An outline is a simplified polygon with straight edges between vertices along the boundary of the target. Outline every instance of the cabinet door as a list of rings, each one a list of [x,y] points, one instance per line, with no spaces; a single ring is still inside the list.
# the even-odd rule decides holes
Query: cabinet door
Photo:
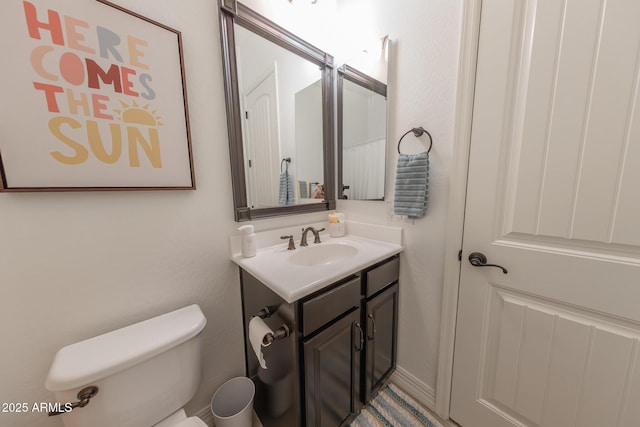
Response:
[[[345,421],[356,409],[356,386],[359,382],[360,355],[364,342],[364,333],[360,325],[360,309],[358,308],[304,342],[305,393],[306,427],[336,427]]]
[[[396,367],[398,291],[398,282],[366,302],[366,328],[365,332],[366,338],[366,348],[364,403],[368,402]]]

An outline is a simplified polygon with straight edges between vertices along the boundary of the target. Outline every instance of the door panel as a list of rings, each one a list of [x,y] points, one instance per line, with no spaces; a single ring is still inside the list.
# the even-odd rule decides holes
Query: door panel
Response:
[[[306,425],[310,427],[334,427],[339,425],[355,412],[355,402],[356,386],[360,380],[358,373],[360,368],[360,353],[363,343],[363,334],[359,323],[360,317],[360,309],[356,309],[303,343],[305,366],[305,395]]]
[[[247,181],[247,196],[249,200],[249,206],[253,208],[261,208],[278,206],[280,166],[280,147],[277,80],[276,63],[274,69],[254,88],[249,91],[244,100],[246,110],[243,119],[245,134],[245,141]]]
[[[398,282],[366,302],[366,321],[362,323],[365,325],[366,347],[366,363],[364,401],[368,402],[384,383],[396,366],[398,291]]]
[[[535,0],[516,2],[483,0],[464,236],[450,417],[465,427],[536,426],[567,426],[640,425],[640,412],[632,402],[639,397],[640,279],[640,197],[636,196],[640,177],[640,109],[638,103],[640,56],[640,2],[629,0]],[[506,276],[498,269],[472,267],[465,258],[475,250],[487,254],[488,262],[502,265],[510,271]]]
[[[575,309],[570,311],[556,304],[533,297],[516,294],[493,286],[487,311],[486,346],[479,382],[480,398],[490,405],[527,425],[609,425],[612,419],[617,419],[619,409],[628,402],[628,395],[637,363],[638,335],[633,326],[618,320]]]
[[[640,3],[627,1],[608,2],[605,10],[601,1],[575,1],[549,1],[528,2],[530,10],[521,11],[524,28],[514,28],[512,40],[523,44],[521,50],[522,62],[510,77],[514,80],[514,121],[508,124],[514,142],[510,180],[515,186],[512,218],[513,230],[524,233],[610,243],[616,228],[616,209],[638,209],[636,204],[627,204],[629,195],[618,192],[630,176],[623,171],[631,134],[637,131],[637,109],[633,108],[636,102],[638,72],[637,53],[640,28],[636,24],[640,18]],[[546,34],[537,36],[542,28]],[[602,169],[611,172],[602,175]]]

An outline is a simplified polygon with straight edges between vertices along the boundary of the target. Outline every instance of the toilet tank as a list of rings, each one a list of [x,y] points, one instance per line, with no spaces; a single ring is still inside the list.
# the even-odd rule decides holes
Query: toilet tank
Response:
[[[78,401],[77,394],[84,387],[94,385],[100,390],[86,407],[75,409],[61,416],[66,427],[150,427],[179,409],[192,398],[198,387],[201,376],[201,332],[207,321],[198,305],[192,305],[172,312],[64,347],[57,352],[45,383],[47,389],[54,392],[57,401],[62,403]]]

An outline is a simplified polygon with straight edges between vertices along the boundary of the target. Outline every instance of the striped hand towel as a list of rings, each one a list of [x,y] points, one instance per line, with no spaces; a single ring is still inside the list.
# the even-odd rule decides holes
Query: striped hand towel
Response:
[[[426,213],[428,202],[429,166],[429,160],[427,151],[419,154],[400,154],[398,159],[397,166],[395,186],[394,205],[394,213],[397,215],[405,215],[412,219],[416,219],[424,217]]]
[[[279,205],[282,206],[290,205],[294,203],[293,185],[292,178],[288,173],[288,170],[280,173],[279,194]]]

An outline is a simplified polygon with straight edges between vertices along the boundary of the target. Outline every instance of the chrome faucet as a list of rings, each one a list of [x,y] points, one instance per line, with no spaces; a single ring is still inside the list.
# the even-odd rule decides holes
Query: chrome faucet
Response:
[[[302,235],[301,239],[300,246],[308,246],[307,239],[307,234],[310,230],[313,233],[314,237],[314,243],[321,243],[319,232],[326,230],[324,229],[326,228],[322,228],[318,230],[312,227],[302,228]]]

